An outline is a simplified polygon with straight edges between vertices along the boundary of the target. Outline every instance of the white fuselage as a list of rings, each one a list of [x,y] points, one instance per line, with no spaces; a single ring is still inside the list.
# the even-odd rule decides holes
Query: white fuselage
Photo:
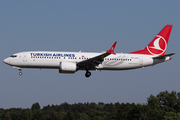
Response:
[[[94,57],[99,55],[103,53],[98,53],[78,52],[59,52],[39,51],[32,51],[30,52],[22,52],[14,54],[12,58],[12,56],[5,59],[4,61],[5,63],[14,67],[25,68],[44,68],[55,69],[59,69],[60,65],[60,62],[79,63],[78,62],[93,58]],[[130,54],[117,53],[116,55],[112,54],[104,58],[104,61],[97,66],[96,67],[95,69],[90,69],[93,70],[125,70],[139,68],[152,65],[169,60],[170,60],[170,57],[166,57],[165,59],[153,59],[153,56],[151,55]],[[83,69],[78,69],[81,70],[85,70]]]

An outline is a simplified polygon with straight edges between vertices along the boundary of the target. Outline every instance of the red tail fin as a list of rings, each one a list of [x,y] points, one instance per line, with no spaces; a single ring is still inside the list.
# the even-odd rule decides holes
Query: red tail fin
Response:
[[[166,50],[167,46],[171,31],[173,25],[166,25],[159,33],[149,44],[147,47],[142,50],[137,51],[129,53],[130,54],[141,54],[150,55],[159,56],[164,55]]]

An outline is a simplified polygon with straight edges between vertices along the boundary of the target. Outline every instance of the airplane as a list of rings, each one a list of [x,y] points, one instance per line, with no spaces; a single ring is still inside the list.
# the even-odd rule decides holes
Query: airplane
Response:
[[[65,73],[72,74],[78,71],[79,70],[84,70],[86,71],[85,75],[87,78],[91,76],[91,74],[90,70],[127,70],[146,67],[148,66],[152,66],[172,59],[170,56],[174,55],[176,53],[166,54],[165,54],[169,39],[171,31],[173,25],[166,25],[155,37],[144,49],[132,52],[126,54],[122,53],[115,53],[114,51],[117,41],[113,44],[111,48],[105,52],[94,53],[90,52],[68,52],[46,51],[35,51],[21,52],[14,54],[7,58],[3,61],[4,63],[13,67],[19,70],[19,75],[22,75],[22,69],[20,68],[29,68],[50,69],[59,69],[59,73]]]

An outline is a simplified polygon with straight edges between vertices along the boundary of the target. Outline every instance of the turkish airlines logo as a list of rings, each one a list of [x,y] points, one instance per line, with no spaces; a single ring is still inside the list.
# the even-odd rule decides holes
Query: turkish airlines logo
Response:
[[[166,40],[161,36],[157,35],[151,43],[147,46],[147,50],[153,55],[163,55],[161,54],[165,53],[167,45]]]

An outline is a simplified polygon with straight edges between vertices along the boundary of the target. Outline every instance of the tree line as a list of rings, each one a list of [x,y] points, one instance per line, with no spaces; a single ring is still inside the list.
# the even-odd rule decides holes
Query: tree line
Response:
[[[164,91],[155,96],[154,95],[150,95],[147,99],[147,103],[146,104],[124,103],[106,103],[106,104],[102,102],[97,103],[97,104],[93,102],[91,103],[80,103],[70,104],[66,103],[66,102],[59,105],[51,105],[45,106],[41,109],[38,102],[33,104],[30,108],[24,109],[20,108],[0,109],[0,120],[179,120],[180,118],[180,92],[173,91],[169,93],[168,91]]]

